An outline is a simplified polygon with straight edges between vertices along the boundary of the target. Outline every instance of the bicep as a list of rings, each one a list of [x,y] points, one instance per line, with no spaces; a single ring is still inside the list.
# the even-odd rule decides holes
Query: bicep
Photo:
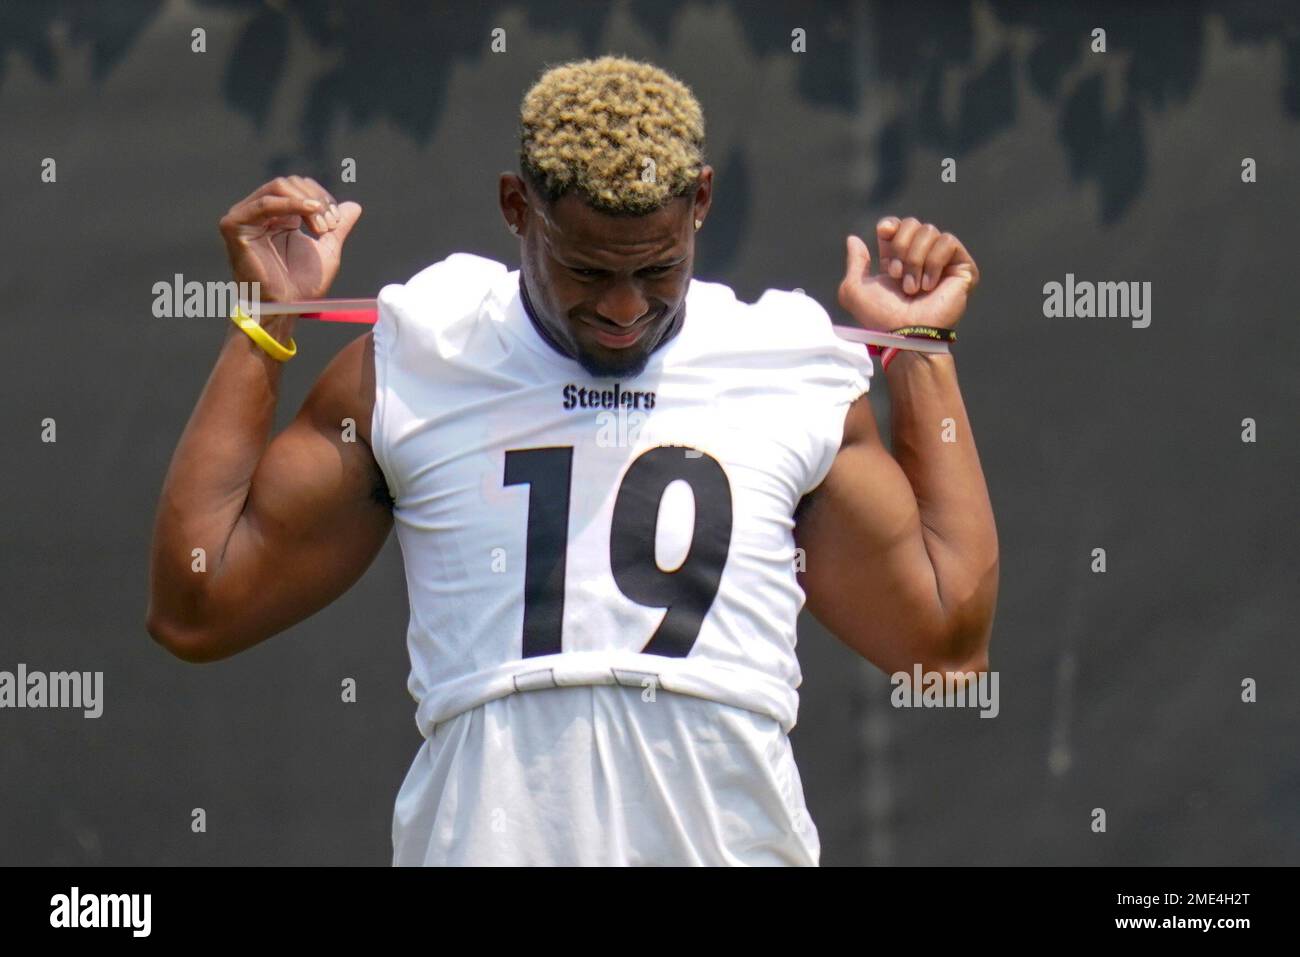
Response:
[[[796,512],[795,540],[804,553],[804,571],[798,575],[808,610],[834,635],[886,672],[911,669],[913,663],[925,661],[923,651],[944,625],[933,566],[926,550],[916,498],[908,479],[882,442],[867,396],[863,395],[852,405],[846,418],[844,440],[824,481]]]
[[[345,431],[343,418],[365,416],[364,406],[349,406],[348,396],[358,388],[354,382],[341,389],[339,370],[332,365],[313,389],[295,419],[270,442],[255,471],[247,501],[219,563],[215,585],[220,603],[238,617],[246,634],[230,638],[245,647],[301,621],[330,603],[358,580],[380,550],[392,526],[392,514],[386,503],[386,483],[359,428]],[[335,361],[350,361],[347,349]]]

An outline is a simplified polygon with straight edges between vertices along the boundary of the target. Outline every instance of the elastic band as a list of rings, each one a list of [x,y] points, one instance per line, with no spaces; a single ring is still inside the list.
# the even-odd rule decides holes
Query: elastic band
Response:
[[[232,321],[250,337],[260,348],[275,360],[283,362],[293,357],[296,353],[296,343],[292,336],[288,347],[284,346],[259,325],[257,320],[250,316],[241,306],[237,306],[231,317]]]
[[[946,328],[921,325],[915,325],[893,330],[894,334],[901,335],[911,338],[923,338],[948,342],[956,342],[957,334],[955,330]]]
[[[855,325],[839,324],[834,327],[836,336],[849,341],[862,343],[882,349],[893,346],[905,351],[915,351],[938,354],[950,354],[951,350],[948,342],[921,337],[910,337],[889,333],[871,331]]]

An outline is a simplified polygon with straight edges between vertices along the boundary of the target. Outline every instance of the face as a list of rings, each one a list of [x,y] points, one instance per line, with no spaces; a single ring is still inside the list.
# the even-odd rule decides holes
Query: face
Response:
[[[520,177],[503,176],[502,206],[508,222],[520,224],[524,281],[533,310],[552,338],[594,377],[634,376],[644,368],[654,350],[663,344],[680,319],[693,268],[695,219],[702,219],[708,203],[708,177],[701,173],[701,186],[692,194],[676,198],[659,210],[640,216],[615,216],[596,211],[572,192],[547,206]]]

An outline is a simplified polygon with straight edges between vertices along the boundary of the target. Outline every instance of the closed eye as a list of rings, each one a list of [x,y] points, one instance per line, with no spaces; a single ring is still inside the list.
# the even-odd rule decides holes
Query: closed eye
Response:
[[[603,277],[607,274],[605,270],[574,267],[567,267],[572,274],[584,279],[591,279]],[[660,277],[675,269],[677,264],[648,267],[639,271],[640,275],[656,278]]]

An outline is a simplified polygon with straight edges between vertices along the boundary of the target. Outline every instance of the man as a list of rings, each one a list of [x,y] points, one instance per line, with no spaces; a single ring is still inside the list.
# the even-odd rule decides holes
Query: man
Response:
[[[896,460],[883,447],[865,394],[874,367],[864,347],[837,339],[826,312],[808,296],[772,290],[745,305],[726,286],[692,279],[695,235],[707,217],[713,188],[699,103],[681,82],[651,65],[609,57],[549,69],[522,100],[520,173],[500,176],[500,210],[520,241],[522,269],[458,253],[381,292],[378,324],[329,363],[292,423],[269,442],[281,364],[234,325],[172,461],[157,512],[148,631],[182,659],[208,662],[237,653],[311,616],[361,577],[396,521],[410,597],[411,688],[424,741],[395,803],[394,864],[818,864],[820,848],[787,737],[797,713],[796,615],[804,604],[838,637],[887,672],[985,670],[997,584],[997,544],[991,510],[951,357],[899,352],[888,368]],[[342,245],[362,212],[306,178],[284,177],[262,186],[220,221],[236,280],[257,282],[270,300],[325,296],[338,270]],[[955,327],[979,272],[959,240],[927,224],[889,218],[877,227],[882,268],[873,276],[866,244],[851,236],[840,302],[862,325]],[[272,318],[263,325],[280,344],[290,344],[293,319]],[[211,556],[205,575],[190,570],[195,547]]]

